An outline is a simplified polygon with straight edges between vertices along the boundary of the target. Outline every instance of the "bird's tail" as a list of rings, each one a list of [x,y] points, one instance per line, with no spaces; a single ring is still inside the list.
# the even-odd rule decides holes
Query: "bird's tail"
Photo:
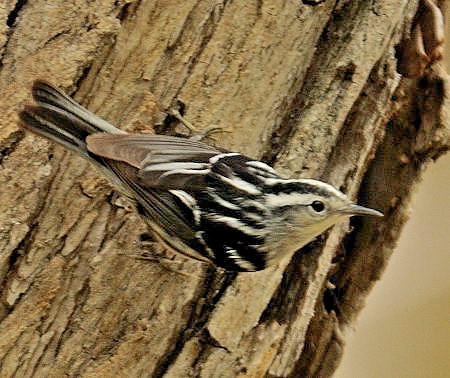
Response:
[[[86,158],[90,158],[86,145],[86,137],[91,134],[104,132],[113,133],[124,133],[124,132],[95,115],[77,103],[58,89],[43,81],[38,80],[34,82],[32,89],[32,94],[36,104],[28,106],[20,113],[21,126],[25,129],[56,142],[67,148],[80,154]]]

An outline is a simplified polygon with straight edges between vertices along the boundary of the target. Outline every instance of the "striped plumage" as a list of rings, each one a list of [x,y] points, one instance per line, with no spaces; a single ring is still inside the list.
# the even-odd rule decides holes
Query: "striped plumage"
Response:
[[[96,165],[120,191],[134,201],[138,210],[158,237],[169,247],[187,256],[206,262],[212,261],[216,265],[231,271],[258,271],[277,263],[282,257],[291,254],[338,221],[342,217],[360,214],[382,215],[376,211],[352,204],[345,195],[330,185],[316,180],[305,179],[289,180],[281,178],[270,166],[237,153],[224,152],[201,142],[168,136],[127,134],[91,113],[61,92],[44,82],[36,81],[33,87],[33,96],[37,105],[27,107],[20,114],[23,127],[37,134],[48,138],[83,156]]]

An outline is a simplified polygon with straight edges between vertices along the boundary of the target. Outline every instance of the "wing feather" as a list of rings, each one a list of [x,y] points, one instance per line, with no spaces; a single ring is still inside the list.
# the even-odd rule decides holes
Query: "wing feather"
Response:
[[[87,136],[87,145],[88,151],[102,157],[127,163],[139,170],[138,176],[141,184],[147,187],[173,189],[196,190],[204,187],[204,177],[209,173],[211,165],[210,159],[222,152],[215,148],[201,142],[182,138],[156,135],[135,135],[131,134],[125,135],[101,133]]]
[[[106,160],[105,162],[114,172],[120,180],[122,184],[128,189],[124,194],[132,193],[134,198],[143,209],[149,220],[161,230],[171,237],[177,236],[185,240],[189,240],[195,238],[195,218],[192,212],[192,208],[182,207],[182,205],[172,193],[166,190],[158,189],[146,188],[139,185],[137,176],[138,170],[134,167],[122,162],[114,160]]]

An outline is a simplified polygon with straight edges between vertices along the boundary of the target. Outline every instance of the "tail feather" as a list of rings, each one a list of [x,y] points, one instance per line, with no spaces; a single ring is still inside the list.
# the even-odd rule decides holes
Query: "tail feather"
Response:
[[[125,133],[98,117],[84,108],[62,92],[54,88],[50,85],[42,81],[37,81],[33,84],[32,93],[37,105],[31,106],[27,106],[19,115],[22,121],[21,126],[26,129],[39,135],[45,137],[62,145],[67,148],[80,154],[87,158],[90,157],[86,147],[86,137],[92,134],[105,132],[112,133]]]
[[[84,156],[84,157],[88,157],[86,145],[82,139],[77,139],[70,133],[65,132],[64,130],[58,127],[52,122],[46,120],[42,115],[42,109],[34,106],[27,106],[19,115],[21,119],[21,127],[34,133],[56,142],[67,148]]]
[[[33,97],[38,104],[42,106],[49,105],[59,109],[65,113],[69,113],[76,117],[80,121],[84,122],[86,129],[90,129],[91,134],[97,132],[120,133],[124,133],[124,132],[92,113],[61,91],[55,88],[49,84],[43,81],[38,80],[34,82],[32,90]]]

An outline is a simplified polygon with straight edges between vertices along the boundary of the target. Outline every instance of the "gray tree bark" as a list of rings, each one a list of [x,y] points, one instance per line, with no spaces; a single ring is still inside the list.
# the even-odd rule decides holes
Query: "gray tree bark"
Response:
[[[399,51],[410,36],[418,8],[415,0],[354,1],[246,0],[113,0],[91,1],[6,0],[0,7],[0,89],[0,377],[300,377],[326,377],[332,374],[342,355],[345,329],[353,322],[374,282],[379,279],[407,217],[410,196],[427,164],[449,149],[449,121],[443,109],[448,102],[448,77],[438,64],[422,68],[415,79],[400,76]],[[84,160],[39,138],[17,131],[17,112],[30,100],[29,87],[35,78],[45,79],[65,89],[91,110],[127,131],[173,133],[177,124],[163,112],[181,101],[187,118],[200,129],[219,124],[232,132],[220,135],[216,145],[265,160],[287,177],[313,177],[332,183],[362,204],[384,211],[385,219],[354,219],[351,225],[338,225],[277,268],[250,274],[224,274],[197,262],[176,257],[185,275],[169,270],[163,263],[135,258],[159,248],[146,240],[146,226]]]

